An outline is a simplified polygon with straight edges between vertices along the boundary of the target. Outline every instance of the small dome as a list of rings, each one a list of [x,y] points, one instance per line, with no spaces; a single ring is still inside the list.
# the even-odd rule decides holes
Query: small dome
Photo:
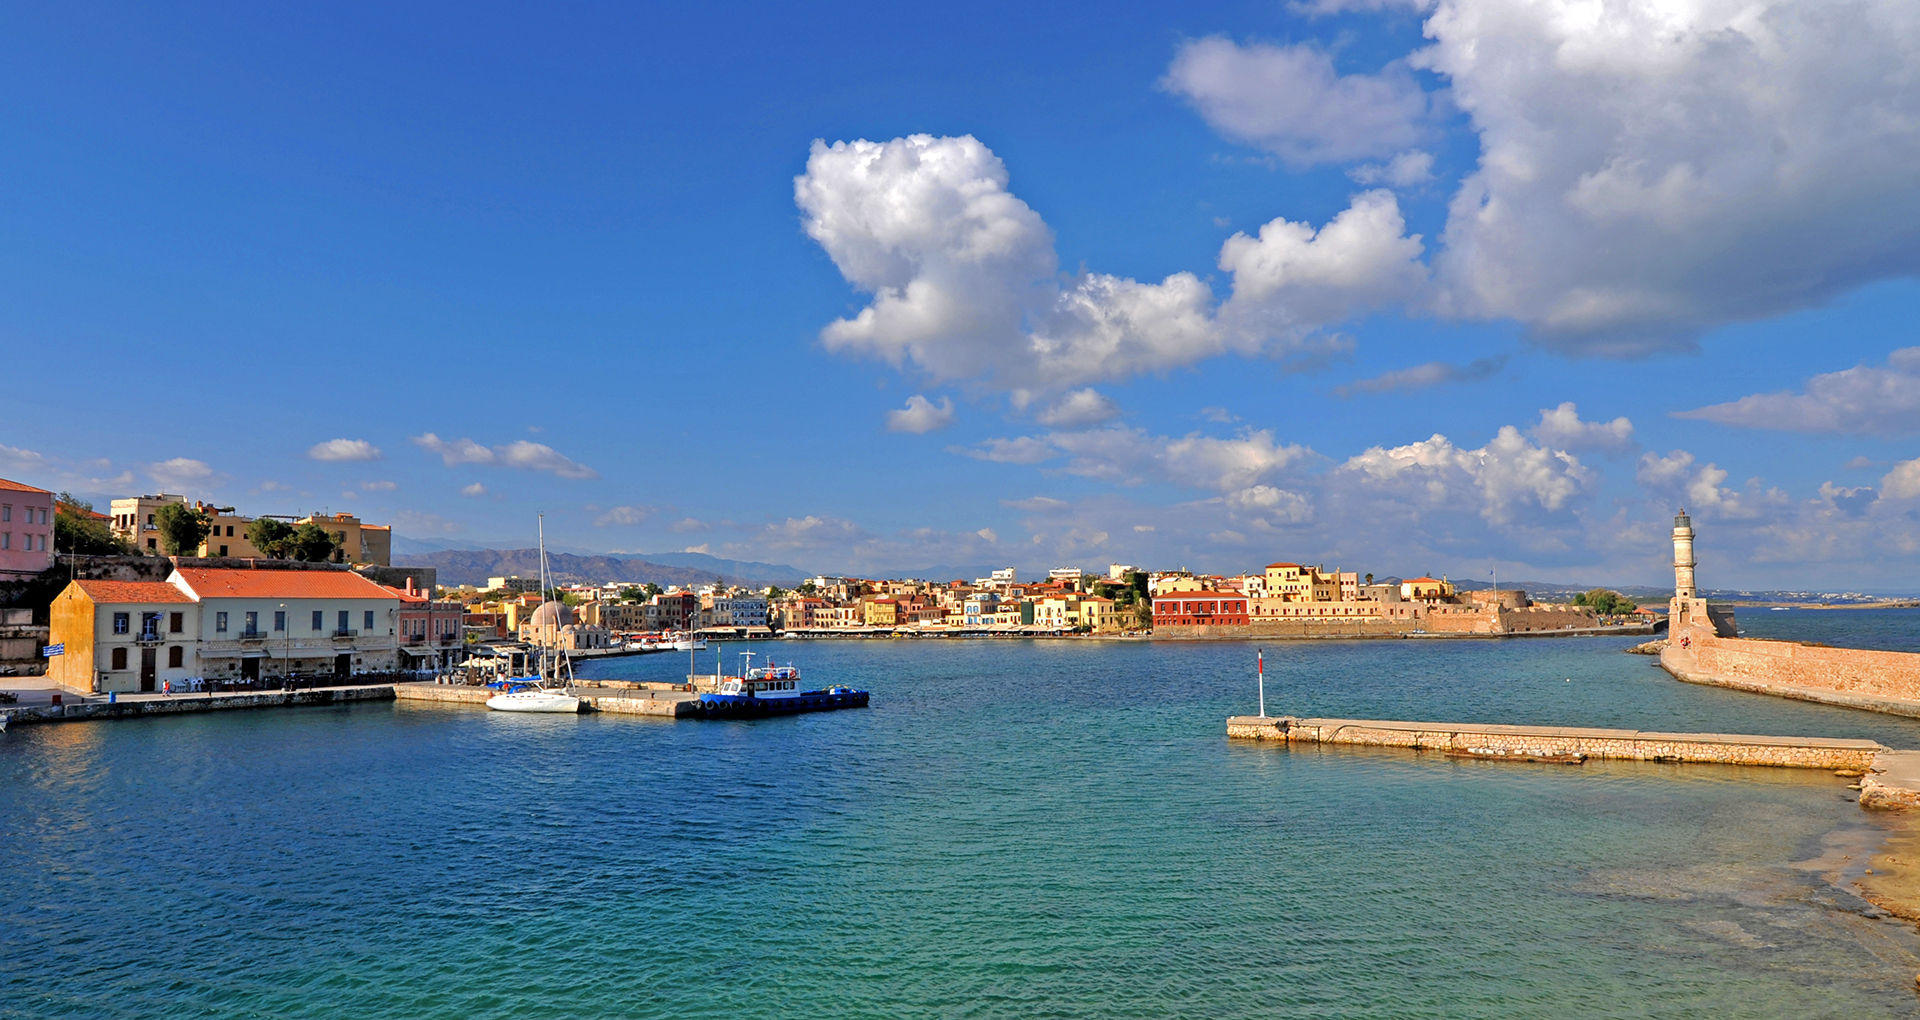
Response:
[[[573,623],[571,609],[563,603],[556,601],[548,601],[539,606],[529,619],[529,623],[534,627],[555,626],[564,626]]]

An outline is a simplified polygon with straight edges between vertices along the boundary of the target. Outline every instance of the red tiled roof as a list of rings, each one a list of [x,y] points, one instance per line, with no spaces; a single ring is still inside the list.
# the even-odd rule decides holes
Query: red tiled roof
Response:
[[[43,489],[22,483],[0,478],[0,490],[21,491],[47,494],[51,495],[50,490]]]
[[[1284,567],[1293,567],[1298,568],[1301,564],[1293,563],[1273,563],[1266,565],[1268,569]]]
[[[72,584],[78,587],[94,604],[121,603],[192,603],[192,599],[174,585],[162,582],[130,582],[99,580],[73,580]]]
[[[1410,579],[1405,583],[1444,583],[1439,580],[1429,577],[1421,577],[1419,578]]]
[[[399,598],[402,602],[413,603],[422,603],[428,601],[425,591],[418,590],[410,594],[404,589],[386,585],[381,585],[382,588]]]
[[[272,570],[181,567],[174,574],[201,598],[395,598],[390,591],[360,575],[349,571],[323,570]]]

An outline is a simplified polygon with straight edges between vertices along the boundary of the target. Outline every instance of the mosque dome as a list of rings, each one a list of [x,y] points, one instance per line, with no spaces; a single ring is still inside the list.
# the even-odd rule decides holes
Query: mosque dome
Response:
[[[570,625],[574,621],[571,609],[560,601],[548,601],[539,606],[530,617],[529,624],[535,627],[558,626]]]

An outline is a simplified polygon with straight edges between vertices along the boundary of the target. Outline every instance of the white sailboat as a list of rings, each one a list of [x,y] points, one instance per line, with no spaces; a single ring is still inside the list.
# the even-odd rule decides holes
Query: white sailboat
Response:
[[[552,648],[543,639],[535,676],[514,679],[513,683],[524,685],[487,699],[486,704],[489,709],[501,711],[544,713],[579,713],[581,701],[570,694],[565,686],[552,687],[572,678],[571,666],[564,653]],[[544,544],[544,513],[539,521],[540,583],[543,596],[551,590]],[[551,620],[556,632],[565,606],[551,602],[544,602],[534,615],[536,626],[544,617]]]

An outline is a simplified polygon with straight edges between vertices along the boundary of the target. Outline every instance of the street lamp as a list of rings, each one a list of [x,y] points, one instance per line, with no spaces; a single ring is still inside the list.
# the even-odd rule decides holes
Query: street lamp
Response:
[[[292,659],[291,654],[291,639],[292,627],[291,620],[286,611],[286,603],[279,603],[279,616],[282,624],[285,629],[287,654],[283,666],[283,690],[288,689]]]

